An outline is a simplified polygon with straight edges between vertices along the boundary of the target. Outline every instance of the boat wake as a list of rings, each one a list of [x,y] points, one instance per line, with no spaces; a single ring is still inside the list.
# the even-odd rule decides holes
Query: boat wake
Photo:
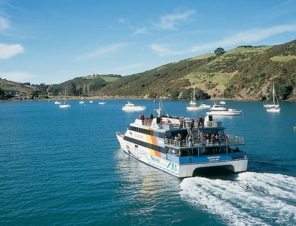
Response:
[[[234,180],[211,179],[202,177],[196,177],[184,179],[181,183],[181,191],[180,193],[182,200],[197,208],[212,214],[218,215],[225,224],[230,225],[295,225],[296,219],[296,194],[295,190],[296,184],[296,178],[279,174],[247,172],[239,174]]]

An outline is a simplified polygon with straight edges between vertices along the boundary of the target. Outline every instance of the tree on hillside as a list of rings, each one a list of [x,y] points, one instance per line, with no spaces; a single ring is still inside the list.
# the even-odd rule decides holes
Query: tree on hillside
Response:
[[[195,94],[195,98],[199,100],[208,99],[209,99],[212,97],[206,93],[202,90],[198,88],[196,88]],[[192,94],[193,88],[190,88],[182,92],[182,98],[185,99],[190,99],[192,98]]]
[[[31,95],[31,99],[38,99],[40,91],[38,90],[34,90],[36,91],[33,91]]]
[[[178,90],[172,90],[171,93],[171,99],[175,100],[179,98],[178,97],[180,93]]]
[[[5,95],[5,91],[4,90],[0,88],[0,99],[4,99]]]
[[[217,48],[214,52],[217,56],[220,56],[224,54],[225,52],[226,51],[222,48],[221,47]]]

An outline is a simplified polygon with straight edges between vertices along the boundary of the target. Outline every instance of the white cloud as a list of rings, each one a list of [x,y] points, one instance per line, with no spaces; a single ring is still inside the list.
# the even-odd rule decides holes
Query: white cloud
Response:
[[[10,27],[8,19],[6,19],[0,16],[0,31],[3,31],[9,28]]]
[[[15,71],[15,72],[2,73],[0,74],[0,78],[10,80],[8,81],[21,82],[28,82],[29,79],[37,77],[28,73],[19,71]]]
[[[103,55],[105,55],[112,52],[115,52],[123,48],[123,47],[127,45],[124,43],[117,43],[112,45],[106,46],[95,51],[87,53],[81,56],[77,57],[77,59],[82,60],[93,58],[99,57]]]
[[[275,35],[287,32],[296,32],[296,25],[283,25],[281,26],[276,26],[268,28],[262,29],[253,29],[241,32],[225,38],[219,41],[193,46],[190,48],[178,50],[169,49],[168,44],[152,44],[151,49],[156,52],[156,54],[161,56],[174,55],[178,55],[192,53],[196,53],[201,51],[212,50],[219,47],[225,48],[231,46],[243,44],[252,44],[259,41],[269,38]]]
[[[156,52],[157,54],[161,56],[174,55],[178,55],[185,54],[187,50],[180,51],[172,50],[167,47],[167,45],[156,44],[152,44],[151,46],[152,50]]]
[[[126,19],[122,18],[121,18],[117,21],[120,23],[125,23],[126,21]]]
[[[127,65],[123,67],[116,69],[116,71],[123,71],[131,69],[136,68],[143,66],[143,64],[129,64],[131,65]]]
[[[238,44],[243,43],[250,43],[258,41],[263,40],[272,36],[286,32],[296,32],[296,25],[284,25],[280,26],[276,26],[268,28],[262,29],[254,29],[246,31],[240,32],[233,36],[225,39],[220,42],[226,45]]]
[[[155,24],[155,26],[163,29],[175,29],[175,25],[180,21],[184,21],[185,20],[193,14],[196,12],[193,10],[188,10],[182,13],[169,14],[161,17],[160,20],[161,21],[157,24]]]
[[[15,56],[16,55],[24,52],[24,49],[22,45],[20,44],[12,44],[12,45],[0,43],[0,59],[8,59]]]
[[[133,31],[132,35],[145,34],[147,30],[146,27],[144,27],[142,28],[132,29]]]

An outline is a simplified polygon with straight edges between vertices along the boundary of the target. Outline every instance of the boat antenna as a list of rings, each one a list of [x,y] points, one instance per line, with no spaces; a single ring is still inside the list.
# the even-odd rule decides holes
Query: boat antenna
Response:
[[[162,116],[163,108],[162,103],[162,99],[160,96],[159,101],[159,105],[158,109],[155,109],[159,118],[160,117]]]

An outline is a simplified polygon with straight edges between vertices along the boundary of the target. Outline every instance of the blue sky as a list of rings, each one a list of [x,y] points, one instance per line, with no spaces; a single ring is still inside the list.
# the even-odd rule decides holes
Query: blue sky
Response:
[[[213,53],[217,47],[222,47],[226,51],[241,45],[271,45],[282,44],[296,39],[296,0],[186,0],[182,1],[172,0],[137,0],[47,0],[0,0],[0,78],[18,82],[57,84],[78,77],[94,74],[112,74],[129,75],[146,71],[165,64],[208,53]]]

